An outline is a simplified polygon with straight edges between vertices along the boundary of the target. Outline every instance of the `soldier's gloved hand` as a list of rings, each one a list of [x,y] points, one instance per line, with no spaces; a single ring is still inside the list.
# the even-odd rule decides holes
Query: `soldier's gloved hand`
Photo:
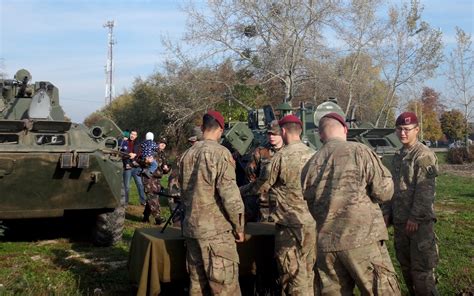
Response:
[[[235,241],[239,243],[240,243],[244,242],[245,238],[245,236],[243,232],[238,233],[234,232],[234,237],[236,238]]]

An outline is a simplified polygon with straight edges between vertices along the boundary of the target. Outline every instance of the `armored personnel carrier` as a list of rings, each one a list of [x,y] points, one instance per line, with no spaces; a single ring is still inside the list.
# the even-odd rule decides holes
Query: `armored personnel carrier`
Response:
[[[104,119],[90,129],[81,124],[72,123],[67,120],[59,101],[58,88],[46,81],[31,83],[31,74],[23,69],[17,72],[14,79],[0,80],[0,220],[59,217],[77,214],[86,226],[86,219],[91,219],[92,230],[91,235],[93,242],[98,245],[106,246],[114,244],[121,239],[125,217],[125,212],[122,202],[122,164],[116,153],[118,146],[117,138],[123,133],[112,121]]]
[[[362,143],[370,147],[379,155],[386,166],[390,167],[392,158],[396,151],[401,147],[401,143],[396,136],[394,128],[375,128],[371,124],[358,122],[355,118],[353,111],[348,117],[334,98],[329,98],[328,100],[314,107],[306,107],[303,103],[297,108],[293,108],[287,103],[283,103],[276,107],[275,114],[271,106],[264,106],[263,109],[253,110],[245,106],[249,110],[248,123],[239,122],[231,124],[224,134],[223,144],[233,151],[236,151],[241,156],[237,159],[243,167],[247,159],[245,156],[257,146],[264,145],[266,141],[265,131],[265,126],[274,119],[282,117],[287,114],[293,113],[299,117],[304,124],[303,129],[302,140],[309,146],[316,150],[320,148],[323,144],[320,140],[318,132],[318,126],[320,118],[326,114],[332,112],[336,112],[346,119],[348,126],[347,140]]]

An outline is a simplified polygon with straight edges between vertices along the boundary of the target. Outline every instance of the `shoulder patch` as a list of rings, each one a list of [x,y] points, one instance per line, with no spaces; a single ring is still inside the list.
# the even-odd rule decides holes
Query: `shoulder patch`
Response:
[[[426,168],[427,173],[427,177],[432,178],[436,177],[438,175],[436,166],[432,165],[428,166]]]

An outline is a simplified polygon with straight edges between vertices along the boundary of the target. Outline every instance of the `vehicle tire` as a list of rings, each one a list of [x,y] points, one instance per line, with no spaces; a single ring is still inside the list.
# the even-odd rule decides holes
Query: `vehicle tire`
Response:
[[[111,246],[116,244],[121,240],[124,227],[125,219],[125,209],[122,205],[112,211],[104,213],[97,215],[92,235],[93,235],[93,243],[98,246]]]

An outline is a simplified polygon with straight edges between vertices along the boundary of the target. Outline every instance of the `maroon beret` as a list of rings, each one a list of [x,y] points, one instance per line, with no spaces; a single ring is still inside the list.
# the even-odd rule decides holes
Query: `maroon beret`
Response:
[[[336,120],[340,123],[345,127],[347,127],[347,125],[344,118],[339,114],[334,112],[330,112],[332,113],[325,114],[321,119],[326,118],[330,118]]]
[[[296,116],[291,114],[283,117],[278,123],[281,128],[284,124],[291,123],[296,123],[300,125],[302,128],[302,123],[300,119]]]
[[[221,128],[224,129],[224,117],[218,111],[212,110],[208,110],[207,114],[214,118],[218,123]]]
[[[402,112],[404,113],[400,114],[396,120],[396,126],[403,125],[418,124],[418,120],[416,114],[412,112]]]

